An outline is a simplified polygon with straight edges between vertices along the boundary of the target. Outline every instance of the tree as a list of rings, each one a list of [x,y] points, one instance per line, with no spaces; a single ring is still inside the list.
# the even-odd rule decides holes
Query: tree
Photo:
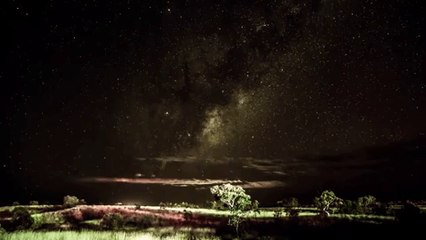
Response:
[[[225,184],[221,185],[216,185],[210,188],[211,193],[212,193],[217,201],[218,201],[232,213],[228,221],[228,224],[235,227],[237,234],[238,233],[239,226],[243,219],[244,214],[249,210],[250,210],[253,205],[258,205],[252,203],[251,198],[245,191],[242,187],[229,184]]]
[[[232,211],[241,210],[248,210],[251,205],[251,197],[247,194],[246,194],[244,189],[242,187],[229,184],[225,184],[221,185],[218,185],[211,187],[210,192],[215,196],[216,200],[218,200],[227,208]]]
[[[315,206],[321,211],[321,214],[325,214],[326,216],[330,216],[330,211],[332,207],[337,207],[341,206],[343,201],[338,197],[335,194],[335,193],[329,190],[324,190],[320,196],[315,198],[314,201]]]

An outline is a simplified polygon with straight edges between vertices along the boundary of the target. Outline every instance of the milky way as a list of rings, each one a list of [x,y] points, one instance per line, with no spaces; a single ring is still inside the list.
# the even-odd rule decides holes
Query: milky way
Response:
[[[266,0],[206,1],[190,0],[164,1],[78,1],[35,3],[16,1],[1,3],[2,22],[6,23],[0,77],[2,81],[1,98],[2,161],[0,167],[6,179],[37,178],[40,170],[53,169],[50,178],[130,170],[135,157],[190,156],[199,159],[233,157],[248,157],[286,159],[295,156],[340,154],[374,146],[380,146],[424,137],[426,117],[425,48],[425,9],[423,1],[327,0],[275,1]]]

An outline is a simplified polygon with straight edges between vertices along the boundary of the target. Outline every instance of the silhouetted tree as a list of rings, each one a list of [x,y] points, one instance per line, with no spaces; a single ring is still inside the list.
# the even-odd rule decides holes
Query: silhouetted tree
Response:
[[[314,201],[315,206],[319,209],[321,214],[325,214],[327,216],[331,215],[330,214],[330,210],[332,210],[332,207],[340,207],[342,204],[343,200],[336,196],[335,193],[329,190],[324,190],[320,196],[315,198]]]
[[[228,221],[228,224],[235,227],[237,235],[239,231],[239,226],[242,221],[243,216],[246,211],[251,209],[252,203],[251,198],[245,191],[242,187],[229,184],[224,184],[222,185],[216,185],[210,188],[211,193],[212,193],[217,201],[221,202],[224,206],[230,210],[231,215]]]

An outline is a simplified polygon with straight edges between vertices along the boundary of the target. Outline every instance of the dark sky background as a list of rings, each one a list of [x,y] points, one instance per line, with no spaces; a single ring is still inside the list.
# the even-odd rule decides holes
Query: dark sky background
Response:
[[[0,79],[1,83],[1,176],[7,198],[27,187],[26,183],[42,175],[69,177],[130,168],[135,157],[174,156],[195,156],[199,159],[231,157],[278,158],[285,159],[291,156],[317,156],[342,154],[360,149],[424,138],[426,128],[425,33],[425,5],[423,0],[304,0],[300,1],[246,0],[211,1],[191,0],[165,1],[158,0],[128,1],[32,1],[4,0],[0,7],[2,33]]]

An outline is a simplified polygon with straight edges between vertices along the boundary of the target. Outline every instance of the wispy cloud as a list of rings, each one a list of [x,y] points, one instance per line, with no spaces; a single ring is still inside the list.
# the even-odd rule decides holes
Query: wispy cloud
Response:
[[[166,185],[179,187],[196,186],[209,186],[228,183],[232,184],[239,185],[245,188],[270,188],[286,186],[284,182],[274,180],[272,181],[243,181],[239,180],[205,179],[184,179],[162,178],[119,178],[97,177],[91,177],[87,178],[81,178],[77,180],[81,182],[104,183],[114,183],[137,184],[149,184]]]

